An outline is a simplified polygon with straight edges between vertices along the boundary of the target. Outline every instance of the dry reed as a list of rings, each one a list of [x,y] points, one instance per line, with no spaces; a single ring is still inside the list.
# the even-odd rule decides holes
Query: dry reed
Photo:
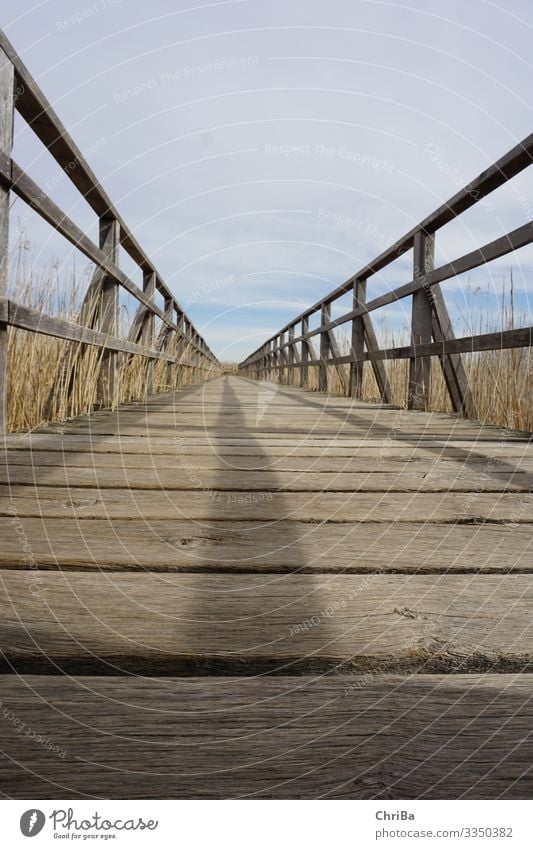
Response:
[[[8,431],[28,431],[51,421],[60,421],[90,412],[97,407],[98,381],[104,349],[10,327],[8,341],[7,384]],[[30,246],[22,231],[10,260],[10,295],[15,301],[45,314],[80,323],[80,310],[92,273],[92,266],[80,272],[74,263],[66,272],[61,272],[57,262],[52,262],[40,271],[36,271],[30,257]],[[183,347],[184,340],[171,333],[165,346],[165,352],[191,365],[171,364],[163,360],[152,361],[140,355],[119,354],[119,383],[114,404],[145,400],[153,377],[153,392],[167,392],[215,375],[214,369],[197,370],[191,366],[196,356],[190,345]],[[120,310],[118,336],[127,339],[133,317],[123,304]],[[94,305],[84,307],[86,317]]]

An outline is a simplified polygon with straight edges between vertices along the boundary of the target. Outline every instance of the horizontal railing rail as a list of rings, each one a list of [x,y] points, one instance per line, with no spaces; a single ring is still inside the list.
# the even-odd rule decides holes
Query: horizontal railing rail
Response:
[[[291,370],[300,370],[300,387],[308,388],[309,367],[318,367],[318,387],[321,392],[328,390],[328,366],[350,366],[348,394],[356,398],[362,398],[363,362],[370,361],[382,401],[390,404],[392,397],[384,360],[410,359],[406,406],[412,409],[428,409],[431,357],[439,357],[453,410],[473,418],[476,412],[461,354],[474,352],[532,346],[533,328],[529,327],[457,338],[439,284],[533,243],[533,220],[442,267],[434,267],[435,235],[437,231],[533,163],[533,135],[532,133],[371,262],[284,326],[238,365],[240,373],[259,379],[271,378],[278,374],[282,382]],[[371,316],[372,312],[412,295],[411,345],[379,348]],[[413,249],[413,276],[406,284],[366,301],[367,280],[409,251]],[[353,292],[353,309],[334,319],[330,316],[332,304],[348,292]],[[350,322],[351,326],[349,353],[342,356],[333,330]],[[310,331],[308,319],[320,312],[320,325]],[[313,337],[319,337],[319,352],[313,349]]]
[[[79,149],[4,33],[0,31],[0,414],[0,425],[5,431],[7,414],[6,386],[7,328],[11,326],[103,349],[97,402],[99,406],[113,406],[116,401],[121,369],[120,353],[143,356],[151,367],[156,360],[164,360],[171,366],[185,366],[205,375],[219,369],[220,364],[116,209]],[[47,315],[8,298],[9,204],[12,191],[94,264],[95,270],[77,320],[73,321]],[[25,171],[12,158],[14,111],[22,116],[96,214],[100,223],[100,244],[95,244]],[[126,340],[119,337],[119,288],[137,300],[138,307]],[[143,288],[138,287],[118,266],[119,246],[123,249],[143,272]],[[148,393],[154,392],[153,369],[145,385]],[[156,293],[163,297],[164,309],[160,308],[155,301]],[[162,329],[156,336],[155,318],[161,319]],[[173,342],[180,352],[170,353]]]

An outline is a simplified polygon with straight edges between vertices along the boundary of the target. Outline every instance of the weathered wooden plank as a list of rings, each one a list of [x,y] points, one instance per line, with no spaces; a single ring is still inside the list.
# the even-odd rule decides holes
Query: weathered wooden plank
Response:
[[[3,160],[10,158],[13,141],[14,101],[14,68],[4,50],[0,49],[0,156]],[[0,181],[0,299],[7,299],[9,240],[9,211],[10,195],[9,188]],[[8,341],[7,316],[3,308],[0,317],[0,434],[4,434],[7,429],[7,363]]]
[[[352,320],[351,337],[351,353],[358,354],[364,351],[365,339],[365,333],[364,320],[363,316],[358,316]],[[363,364],[361,360],[350,364],[350,376],[349,395],[354,398],[361,399],[363,386]],[[366,280],[358,279],[353,283],[353,306],[355,310],[366,302]]]
[[[450,339],[442,339],[435,342],[421,343],[416,349],[420,356],[428,357],[497,350],[505,350],[514,348],[531,347],[533,343],[533,326],[511,330]],[[339,357],[331,357],[326,360],[328,365],[348,364],[357,361],[378,361],[394,359],[412,359],[415,354],[415,347],[411,345],[362,352],[356,355],[350,354]],[[309,361],[308,366],[318,365],[318,361]]]
[[[39,517],[117,518],[180,519],[235,520],[237,516],[240,520],[253,523],[283,519],[314,522],[372,521],[377,522],[416,522],[425,521],[463,523],[484,521],[521,523],[530,522],[533,497],[530,493],[461,493],[457,492],[367,493],[297,493],[234,491],[175,491],[168,493],[154,490],[104,489],[99,490],[79,487],[38,487],[14,486],[0,486],[0,516]]]
[[[339,472],[244,470],[214,470],[197,468],[184,450],[180,462],[175,469],[158,469],[74,467],[46,466],[0,466],[0,485],[34,484],[38,487],[82,487],[102,489],[127,488],[134,490],[183,491],[204,490],[266,492],[341,492],[350,493],[373,492],[507,492],[529,492],[533,484],[533,475],[524,471],[490,469],[453,466],[444,467],[438,464],[430,471],[401,469],[397,472]]]
[[[97,380],[96,402],[101,406],[114,408],[117,404],[119,396],[119,378],[117,353],[104,348],[100,359]],[[116,280],[110,275],[103,275],[98,296],[98,321],[100,331],[107,335],[116,336],[119,325],[119,286]],[[120,225],[116,218],[105,216],[100,219],[99,226],[99,246],[113,264],[118,266],[120,237]]]
[[[5,568],[100,569],[207,572],[387,573],[428,573],[533,572],[532,524],[448,524],[395,522],[319,523],[280,521],[259,521],[251,526],[243,522],[210,520],[204,523],[171,519],[118,519],[81,521],[77,519],[26,518],[13,516],[0,519],[0,535],[4,541],[0,553],[0,564]]]
[[[288,457],[309,456],[346,457],[394,457],[398,458],[431,457],[494,458],[497,462],[500,457],[533,458],[533,442],[508,432],[510,437],[500,441],[481,432],[472,440],[461,438],[420,437],[410,443],[402,439],[358,438],[341,437],[325,438],[309,435],[300,440],[294,438],[246,437],[238,438],[196,435],[187,437],[187,446],[192,454],[215,453],[218,457],[226,454]],[[155,455],[176,455],[176,438],[161,436],[140,437],[124,435],[67,434],[51,432],[46,428],[39,432],[7,435],[0,443],[12,452],[20,453],[38,451],[77,452],[138,454]]]
[[[427,276],[434,268],[434,250],[435,236],[427,234],[423,231],[419,231],[414,235],[413,246],[413,278],[422,286],[412,295],[411,336],[411,345],[414,351],[414,355],[409,361],[408,404],[409,409],[418,410],[427,410],[429,405],[431,359],[419,356],[419,346],[432,342],[432,308],[427,281]]]
[[[165,355],[154,349],[147,349],[141,345],[74,323],[64,319],[46,315],[29,307],[9,300],[8,307],[9,324],[12,326],[72,341],[93,345],[111,350],[151,357],[155,359],[167,359]]]
[[[201,416],[157,418],[157,414],[123,414],[119,411],[117,416],[104,417],[93,415],[81,419],[48,425],[46,433],[90,434],[100,436],[110,435],[164,437],[173,437],[176,442],[192,437],[205,436],[207,426],[211,438],[221,437],[251,440],[262,437],[277,438],[292,438],[302,442],[312,435],[314,439],[323,438],[350,437],[362,439],[366,436],[370,439],[386,438],[388,432],[392,431],[391,440],[417,442],[421,439],[468,438],[491,438],[472,428],[458,424],[447,426],[438,422],[431,426],[422,422],[418,428],[415,422],[411,428],[403,424],[394,429],[394,421],[388,426],[375,421],[365,423],[360,419],[358,423],[350,423],[349,419],[333,418],[328,422],[325,417],[319,424],[312,419],[301,419],[283,426],[278,417],[264,417],[257,421],[257,415],[220,417],[214,422],[208,422]]]
[[[335,575],[311,576],[203,575],[71,572],[2,570],[0,598],[0,645],[3,657],[1,671],[65,671],[103,674],[129,671],[141,674],[246,674],[334,671],[387,672],[533,672],[532,585],[530,576],[420,575]]]
[[[2,677],[2,703],[32,733],[16,732],[10,721],[0,723],[0,791],[12,798],[284,798],[467,799],[532,798],[533,792],[528,741],[533,717],[533,675],[481,675],[450,676],[420,675],[410,677],[359,675],[304,677],[149,679],[114,677],[88,677],[73,679],[57,676]]]
[[[187,445],[187,465],[200,469],[224,471],[251,470],[273,473],[280,471],[289,472],[384,472],[396,474],[442,471],[447,476],[456,471],[483,473],[498,471],[510,474],[514,472],[533,472],[533,451],[524,454],[508,452],[495,456],[492,450],[469,452],[465,450],[428,450],[405,447],[403,454],[400,446],[395,453],[387,452],[382,456],[378,447],[373,452],[349,449],[310,448],[306,449],[248,449],[230,446]],[[134,450],[121,452],[119,446],[95,445],[79,442],[72,444],[58,444],[54,449],[36,450],[10,449],[0,455],[0,470],[5,466],[31,466],[42,472],[43,467],[144,469],[183,471],[184,454],[175,448],[143,445],[132,446]]]

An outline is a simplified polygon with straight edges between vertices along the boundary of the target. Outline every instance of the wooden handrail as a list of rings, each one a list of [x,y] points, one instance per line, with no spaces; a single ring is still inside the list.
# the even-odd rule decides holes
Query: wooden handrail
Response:
[[[6,415],[6,395],[7,327],[12,326],[102,348],[101,376],[105,373],[98,399],[101,405],[113,404],[114,386],[119,365],[118,352],[144,356],[148,361],[147,386],[153,389],[153,361],[165,360],[169,365],[184,365],[204,373],[220,366],[218,361],[129,229],[101,185],[79,149],[4,33],[0,30],[0,249],[2,260],[0,268],[0,427],[5,431]],[[81,310],[78,323],[43,314],[7,298],[7,271],[9,196],[14,193],[95,264],[95,271]],[[95,244],[11,158],[15,110],[22,116],[100,219],[100,245]],[[140,303],[126,340],[118,338],[118,292],[120,286]],[[120,245],[143,271],[143,289],[139,288],[118,266],[118,249]],[[191,351],[192,362],[167,353],[173,334]],[[165,333],[155,340],[155,316],[161,320]],[[156,292],[163,296],[165,307],[161,310],[155,302]]]
[[[390,403],[391,397],[383,360],[406,358],[410,360],[408,407],[427,410],[429,399],[429,356],[439,356],[453,409],[468,416],[476,415],[471,392],[461,358],[461,353],[531,346],[533,335],[532,327],[456,339],[440,287],[441,283],[494,260],[533,242],[533,220],[446,265],[433,268],[435,232],[533,163],[533,133],[518,144],[371,262],[280,329],[239,365],[239,372],[260,378],[279,373],[283,375],[286,369],[300,369],[300,385],[307,388],[309,366],[317,366],[319,370],[319,390],[328,391],[328,366],[350,365],[349,395],[361,398],[362,388],[361,362],[371,361],[382,400]],[[379,349],[370,313],[412,295],[411,345]],[[366,302],[366,283],[372,275],[389,265],[409,249],[413,249],[413,275],[410,281],[387,293]],[[339,354],[333,330],[347,323],[352,322],[350,353],[345,356]],[[353,308],[336,319],[331,319],[331,304],[350,290],[354,295]],[[320,356],[311,355],[312,340],[317,335],[320,339]],[[309,331],[309,318],[318,312],[321,316],[319,326]],[[302,356],[300,361],[295,345],[302,344]],[[301,333],[297,332],[297,324],[301,324]]]

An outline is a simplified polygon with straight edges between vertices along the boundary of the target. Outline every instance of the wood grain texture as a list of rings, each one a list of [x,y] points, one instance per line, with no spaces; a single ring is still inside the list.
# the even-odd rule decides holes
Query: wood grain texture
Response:
[[[106,413],[7,438],[0,468],[0,585],[3,703],[35,732],[33,739],[19,735],[12,722],[0,721],[0,789],[16,797],[141,797],[382,798],[531,796],[523,744],[529,728],[533,647],[531,571],[533,446],[527,437],[441,415],[408,412],[230,377]]]
[[[5,755],[0,761],[0,790],[13,798],[182,798],[205,799],[233,798],[358,799],[531,799],[533,783],[529,742],[533,713],[533,675],[375,676],[362,674],[337,677],[177,678],[90,677],[38,676],[0,678],[3,702],[9,711],[44,741],[44,745],[29,735],[14,732],[12,723],[0,720],[0,745]]]
[[[533,572],[533,538],[529,524],[491,523],[464,524],[391,522],[326,523],[283,521],[242,522],[210,520],[201,521],[130,519],[104,519],[26,518],[12,516],[0,519],[0,535],[5,541],[0,553],[0,564],[5,568],[27,568],[30,550],[32,567],[68,570],[86,570],[220,572],[370,573],[375,572],[424,573]]]
[[[472,472],[486,474],[490,455],[486,450],[484,457],[479,452],[471,453],[451,450],[428,452],[418,449],[406,451],[403,457],[400,448],[397,455],[376,458],[360,451],[317,449],[272,450],[267,453],[259,448],[254,450],[236,446],[233,452],[230,446],[206,446],[187,446],[187,460],[199,469],[214,470],[224,473],[245,470],[270,473],[283,472],[340,472],[386,472],[397,476],[403,473],[431,473],[439,470],[447,477],[455,472],[468,474]],[[86,442],[77,443],[81,450],[75,451],[76,443],[61,450],[60,439],[54,450],[13,450],[0,454],[0,467],[24,466],[36,469],[36,474],[44,473],[44,466],[73,469],[133,469],[182,471],[184,463],[183,453],[170,450],[166,452],[164,446],[153,446],[153,451],[146,446],[132,446],[134,450],[112,451],[105,444],[88,447]],[[533,452],[524,456],[508,454],[509,463],[503,458],[491,463],[491,468],[499,475],[533,471]]]
[[[0,516],[63,518],[67,517],[91,519],[98,518],[159,520],[163,515],[168,519],[236,520],[256,523],[268,520],[287,520],[317,522],[418,522],[422,521],[458,523],[501,522],[522,524],[531,522],[533,499],[530,493],[448,492],[399,492],[353,493],[220,491],[159,492],[155,490],[106,489],[99,490],[79,487],[37,487],[27,486],[0,486]]]
[[[484,576],[468,575],[442,576],[264,575],[98,574],[43,572],[1,571],[0,640],[3,650],[3,671],[13,668],[22,672],[52,671],[111,673],[129,671],[139,674],[210,674],[313,673],[327,671],[410,672],[533,671],[533,587],[529,576]]]
[[[93,467],[27,466],[16,465],[0,467],[0,487],[7,484],[14,486],[29,484],[41,487],[83,487],[100,490],[105,489],[153,490],[166,492],[194,490],[204,490],[264,492],[343,492],[352,494],[363,492],[503,492],[507,491],[528,492],[533,485],[533,475],[526,472],[492,471],[488,474],[484,469],[448,467],[437,465],[431,470],[411,470],[404,467],[395,472],[345,472],[242,470],[229,469],[213,470],[197,468],[186,454],[181,454],[181,461],[174,469],[98,468]]]
[[[9,436],[0,470],[0,689],[0,794],[17,798],[532,798],[533,786],[528,740],[532,720],[533,624],[530,556],[533,458],[530,438],[476,422],[293,390],[288,385],[299,367],[304,386],[311,366],[319,364],[320,388],[327,390],[328,362],[343,379],[351,363],[351,394],[359,395],[364,362],[369,360],[383,401],[391,400],[384,360],[417,356],[410,378],[427,393],[430,355],[441,358],[454,409],[463,407],[464,381],[458,371],[460,352],[532,345],[532,327],[455,340],[443,305],[432,314],[422,296],[440,283],[531,243],[533,222],[518,228],[437,269],[417,259],[437,230],[532,163],[531,134],[343,284],[276,333],[243,364],[254,378],[280,375],[282,387],[233,377],[51,426],[29,437]],[[108,335],[100,400],[113,400],[118,352],[138,353],[142,344],[149,383],[153,382],[154,360],[169,351],[170,334],[179,334],[176,358],[191,344],[190,364],[202,375],[215,358],[123,221],[76,145],[5,35],[0,32],[0,240],[6,247],[8,194],[11,189],[103,271],[92,283],[107,286],[109,310],[100,313],[98,330],[54,319],[7,302],[3,262],[0,288],[0,384],[5,360],[6,324],[100,346]],[[11,158],[11,122],[14,106],[99,217],[113,244],[97,246]],[[369,312],[413,295],[413,345],[380,350]],[[366,302],[366,280],[414,247],[414,280]],[[119,285],[141,304],[127,340],[115,339]],[[143,271],[142,290],[117,266],[120,245]],[[344,357],[336,342],[335,328],[351,320],[353,351]],[[332,303],[355,286],[353,310],[332,320]],[[174,361],[167,357],[166,381],[175,386]],[[309,330],[309,317],[320,310],[323,318]],[[320,334],[320,360],[311,338]]]

